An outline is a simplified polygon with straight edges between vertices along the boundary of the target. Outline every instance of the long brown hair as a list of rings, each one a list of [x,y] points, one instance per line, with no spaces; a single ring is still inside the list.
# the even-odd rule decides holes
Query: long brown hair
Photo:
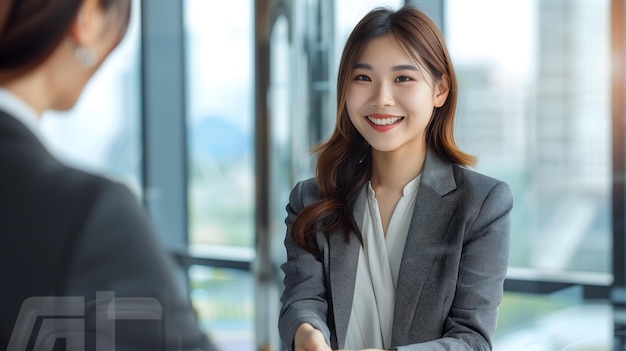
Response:
[[[370,146],[351,123],[346,106],[346,96],[352,68],[371,39],[391,34],[405,50],[430,73],[436,82],[447,79],[449,91],[447,99],[441,107],[436,108],[430,121],[426,128],[426,142],[428,149],[449,162],[464,165],[473,165],[476,161],[475,157],[461,151],[455,142],[453,131],[457,97],[457,79],[442,34],[434,22],[419,10],[411,6],[404,6],[396,11],[384,8],[378,8],[368,13],[354,28],[347,41],[340,61],[337,84],[337,120],[335,130],[329,139],[314,149],[319,155],[317,163],[316,179],[320,193],[320,199],[302,210],[292,224],[291,234],[295,242],[315,254],[319,253],[314,239],[316,233],[321,231],[327,235],[338,231],[343,233],[347,242],[352,231],[362,240],[353,215],[353,209],[359,192],[371,177],[372,171]]]
[[[0,78],[4,81],[18,77],[43,62],[65,38],[84,0],[1,0],[0,5]],[[99,0],[100,5],[104,11],[117,11],[121,31],[120,38],[124,36],[130,18],[131,0]]]

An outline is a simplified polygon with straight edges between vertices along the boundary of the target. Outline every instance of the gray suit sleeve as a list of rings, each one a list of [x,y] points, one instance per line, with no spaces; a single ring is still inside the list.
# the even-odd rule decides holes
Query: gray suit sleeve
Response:
[[[328,345],[330,345],[330,331],[327,324],[326,318],[328,307],[328,303],[326,299],[326,286],[324,276],[323,264],[310,253],[292,241],[290,228],[298,212],[304,207],[303,196],[310,191],[305,188],[307,183],[300,182],[295,186],[291,193],[286,216],[287,233],[285,239],[285,245],[287,252],[287,261],[280,267],[285,274],[284,283],[285,288],[281,298],[282,306],[279,321],[279,332],[285,346],[289,351],[293,350],[293,343],[296,330],[303,323],[309,323],[324,334]],[[307,185],[313,185],[310,181]]]
[[[87,334],[87,343],[100,343],[115,342],[117,350],[216,350],[207,336],[199,330],[197,317],[184,288],[184,280],[170,256],[161,245],[147,215],[133,194],[124,186],[113,183],[105,183],[95,197],[92,208],[85,211],[87,215],[78,231],[75,253],[70,262],[66,291],[71,295],[84,296],[86,302],[85,319]],[[118,325],[113,335],[102,335],[103,324],[97,325],[96,318]],[[110,300],[102,300],[103,296],[117,299],[115,304],[110,304]],[[108,315],[102,315],[103,306],[109,309]],[[111,307],[117,315],[110,315]]]
[[[444,336],[439,339],[423,343],[402,346],[398,346],[398,351],[423,351],[436,350],[461,351],[492,350],[491,337],[496,328],[497,310],[503,296],[503,284],[507,271],[511,237],[511,225],[510,214],[513,204],[513,199],[509,186],[503,182],[499,182],[491,190],[485,199],[475,220],[470,226],[465,236],[459,271],[455,297],[449,314],[446,319]]]

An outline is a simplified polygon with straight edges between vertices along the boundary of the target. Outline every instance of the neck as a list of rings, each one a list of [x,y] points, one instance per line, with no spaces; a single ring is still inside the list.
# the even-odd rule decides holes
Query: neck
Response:
[[[372,155],[373,169],[371,181],[374,190],[380,189],[384,189],[392,191],[402,191],[405,186],[422,172],[426,154],[426,145],[418,149],[406,150],[403,152],[380,152],[372,149]]]
[[[20,98],[36,112],[39,118],[49,108],[50,94],[51,90],[47,88],[43,74],[42,74],[35,70],[4,84],[3,87]]]

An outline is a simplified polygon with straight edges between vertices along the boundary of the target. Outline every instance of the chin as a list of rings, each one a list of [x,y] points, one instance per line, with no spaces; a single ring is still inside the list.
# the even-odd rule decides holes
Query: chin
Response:
[[[78,99],[76,97],[75,99],[71,99],[60,101],[51,106],[51,109],[57,111],[62,111],[60,112],[71,110],[76,104]]]
[[[370,145],[373,147],[371,148],[375,150],[378,152],[386,153],[395,151],[399,149],[399,146],[395,145]]]

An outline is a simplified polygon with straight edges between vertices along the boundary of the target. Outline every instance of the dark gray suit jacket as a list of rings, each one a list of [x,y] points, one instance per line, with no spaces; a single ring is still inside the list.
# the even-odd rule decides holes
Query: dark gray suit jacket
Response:
[[[445,162],[428,151],[400,268],[396,293],[392,337],[392,345],[402,351],[451,350],[491,350],[491,336],[496,326],[498,305],[501,301],[510,248],[510,214],[513,203],[511,191],[507,184],[459,166]],[[288,229],[285,241],[287,260],[281,267],[285,274],[279,328],[283,342],[291,351],[296,328],[306,322],[321,330],[333,349],[344,347],[352,303],[360,243],[355,234],[347,244],[340,232],[327,236],[317,233],[316,240],[321,256],[321,261],[293,242],[289,229],[299,211],[319,197],[319,190],[313,178],[297,184],[291,193],[286,221]],[[365,202],[360,198],[355,209],[356,223],[361,225]]]
[[[94,350],[96,343],[115,342],[117,350],[214,350],[213,346],[198,327],[197,319],[184,289],[179,271],[161,245],[147,215],[136,198],[125,186],[66,166],[51,156],[36,137],[18,120],[0,111],[0,309],[0,350],[5,350],[13,334],[10,350],[22,351],[25,342],[55,342],[56,336],[71,336],[58,342],[67,344],[84,340],[85,350]],[[56,307],[42,303],[42,297],[79,297],[78,302]],[[69,319],[77,327],[70,332],[61,329]],[[99,305],[95,297],[99,291],[105,297]],[[21,322],[38,320],[36,324],[15,324],[21,318]]]

